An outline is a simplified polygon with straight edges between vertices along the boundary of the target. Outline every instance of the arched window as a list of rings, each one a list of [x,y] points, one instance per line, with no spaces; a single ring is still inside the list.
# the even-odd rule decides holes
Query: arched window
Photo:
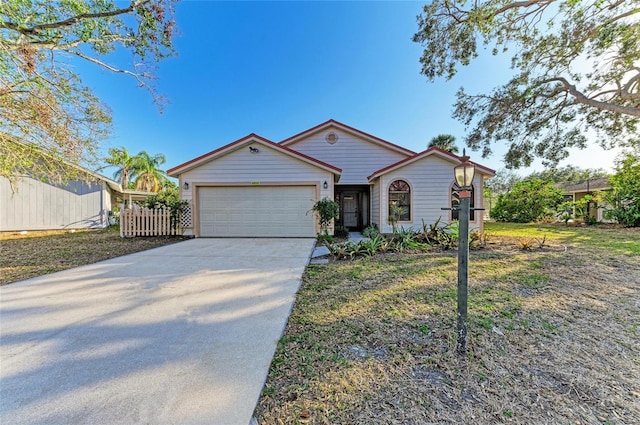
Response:
[[[388,191],[388,209],[389,217],[396,217],[398,221],[411,221],[411,190],[409,184],[403,180],[395,180],[390,185]]]
[[[451,191],[451,220],[459,220],[459,209],[460,201],[458,193],[460,189],[454,182]],[[474,201],[475,196],[473,185],[470,190],[471,192],[470,205],[469,220],[471,221],[475,220]]]

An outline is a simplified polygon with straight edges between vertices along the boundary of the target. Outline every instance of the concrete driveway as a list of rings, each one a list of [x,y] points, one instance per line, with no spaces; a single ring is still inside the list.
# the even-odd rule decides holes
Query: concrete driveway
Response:
[[[313,245],[313,239],[195,239],[0,287],[0,424],[182,424],[245,425],[249,423],[267,374],[277,341],[281,335]]]

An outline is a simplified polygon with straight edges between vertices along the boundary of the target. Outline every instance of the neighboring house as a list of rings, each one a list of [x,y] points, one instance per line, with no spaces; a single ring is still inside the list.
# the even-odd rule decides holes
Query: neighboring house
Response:
[[[399,215],[398,226],[419,229],[438,220],[443,224],[457,218],[457,211],[441,210],[457,204],[457,195],[454,190],[453,169],[460,161],[460,157],[434,147],[417,153],[333,120],[319,125],[276,143],[254,134],[248,136],[168,170],[169,176],[178,177],[182,200],[190,201],[192,220],[185,231],[196,236],[260,237],[273,236],[314,237],[319,231],[317,221],[310,211],[316,201],[327,197],[340,203],[340,216],[336,223],[352,230],[360,230],[374,224],[384,233],[391,233],[389,215],[393,204],[398,206]],[[495,171],[477,164],[472,203],[477,209],[483,206],[482,189],[484,179],[494,175]],[[483,230],[482,214],[475,212],[470,223],[472,228]]]
[[[72,165],[84,174],[84,178],[63,183],[46,182],[27,175],[16,177],[15,181],[10,181],[6,178],[0,176],[0,231],[18,231],[72,229],[91,229],[107,227],[113,207],[118,206],[118,202],[143,200],[151,193],[123,189],[119,183],[80,167]]]
[[[557,185],[565,193],[565,200],[577,202],[583,199],[588,195],[593,195],[598,192],[603,192],[610,191],[612,188],[608,177],[597,179],[587,180],[577,184],[571,184],[561,183]],[[604,217],[604,213],[606,209],[604,202],[599,203],[595,200],[588,202],[586,207],[587,209],[586,214],[599,222],[606,221]]]

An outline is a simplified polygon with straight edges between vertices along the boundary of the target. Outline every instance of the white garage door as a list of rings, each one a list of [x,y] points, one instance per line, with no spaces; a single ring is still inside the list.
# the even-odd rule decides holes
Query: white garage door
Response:
[[[250,187],[203,187],[198,189],[198,201],[200,236],[211,237],[315,237],[315,217],[313,213],[308,213],[314,203],[316,188],[312,186],[276,186],[272,187],[258,186]]]

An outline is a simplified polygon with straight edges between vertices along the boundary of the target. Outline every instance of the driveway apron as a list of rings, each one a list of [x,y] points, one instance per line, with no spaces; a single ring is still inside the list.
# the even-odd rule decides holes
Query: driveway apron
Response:
[[[249,423],[266,378],[277,340],[281,336],[313,244],[313,239],[194,239],[187,241],[0,287],[0,424],[180,424],[245,425]]]

